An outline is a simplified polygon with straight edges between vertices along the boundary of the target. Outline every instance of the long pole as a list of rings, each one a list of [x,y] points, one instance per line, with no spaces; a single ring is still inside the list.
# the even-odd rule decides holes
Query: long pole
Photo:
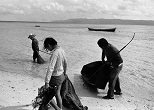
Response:
[[[46,52],[42,50],[38,50],[41,52],[51,55],[51,54]],[[31,47],[24,45],[25,46],[29,48],[31,48]]]
[[[135,35],[135,32],[131,40],[121,49],[119,49],[121,50],[117,52],[113,57],[106,61],[107,62],[111,61],[115,56],[119,53],[129,44],[130,44],[130,42],[134,39]],[[90,79],[102,68],[105,64],[105,62],[95,73],[91,75],[89,79]]]
[[[41,52],[51,55],[51,54],[41,50],[38,50]]]
[[[116,53],[116,55],[122,51],[134,38],[135,36],[135,32],[132,38],[121,50]],[[112,59],[112,58],[111,57],[111,59]]]

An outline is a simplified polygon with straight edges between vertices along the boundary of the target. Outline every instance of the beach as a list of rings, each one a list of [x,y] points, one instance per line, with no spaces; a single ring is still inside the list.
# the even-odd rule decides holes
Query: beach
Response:
[[[83,105],[88,107],[88,110],[154,110],[154,59],[153,57],[154,53],[154,49],[153,26],[130,26],[116,25],[117,29],[115,33],[95,32],[89,32],[86,27],[88,26],[95,27],[114,27],[111,25],[102,26],[100,25],[87,25],[61,24],[39,23],[6,22],[1,22],[0,29],[3,31],[0,31],[0,52],[0,92],[0,110],[31,110],[33,109],[31,105],[33,99],[37,96],[38,90],[44,84],[44,80],[49,59],[50,55],[40,52],[40,54],[45,61],[45,64],[37,64],[32,62],[32,56],[31,41],[27,38],[30,33],[36,34],[36,37],[39,41],[39,46],[42,51],[43,45],[43,39],[50,36],[56,39],[61,47],[65,50],[68,61],[68,68],[67,73],[69,78],[73,84],[77,94],[81,101]],[[101,98],[106,95],[109,86],[106,86],[105,90],[98,89],[98,91],[93,91],[87,87],[81,76],[81,70],[84,65],[94,61],[98,61],[101,60],[101,49],[97,45],[97,40],[102,37],[105,37],[110,42],[118,48],[119,50],[129,42],[133,36],[135,32],[135,38],[121,53],[124,60],[124,66],[119,76],[120,78],[122,92],[122,96],[115,96],[115,99],[109,101]],[[35,27],[35,25],[40,25],[40,27]],[[70,110],[68,109],[64,107],[64,110]]]

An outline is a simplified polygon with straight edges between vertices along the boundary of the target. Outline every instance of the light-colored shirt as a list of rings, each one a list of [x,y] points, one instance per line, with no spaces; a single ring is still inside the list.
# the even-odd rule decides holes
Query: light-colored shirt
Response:
[[[59,76],[65,72],[67,68],[67,63],[65,53],[63,49],[59,47],[55,48],[55,49],[51,51],[51,55],[49,64],[47,70],[46,76],[45,79],[45,83],[49,83],[51,76]]]

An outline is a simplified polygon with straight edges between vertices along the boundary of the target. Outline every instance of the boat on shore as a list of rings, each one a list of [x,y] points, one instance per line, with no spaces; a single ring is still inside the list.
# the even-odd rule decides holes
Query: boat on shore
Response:
[[[89,31],[102,31],[111,32],[115,32],[116,28],[112,28],[104,29],[92,28],[88,28]]]
[[[110,70],[110,66],[102,63],[102,61],[97,61],[89,63],[85,65],[84,65],[81,71],[81,74],[83,79],[87,84],[92,86],[92,87],[101,89],[105,89],[107,83],[109,78]]]

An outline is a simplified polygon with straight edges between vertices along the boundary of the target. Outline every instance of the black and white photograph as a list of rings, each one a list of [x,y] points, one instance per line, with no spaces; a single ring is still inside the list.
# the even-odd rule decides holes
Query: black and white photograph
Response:
[[[0,0],[0,110],[154,110],[154,0]]]

